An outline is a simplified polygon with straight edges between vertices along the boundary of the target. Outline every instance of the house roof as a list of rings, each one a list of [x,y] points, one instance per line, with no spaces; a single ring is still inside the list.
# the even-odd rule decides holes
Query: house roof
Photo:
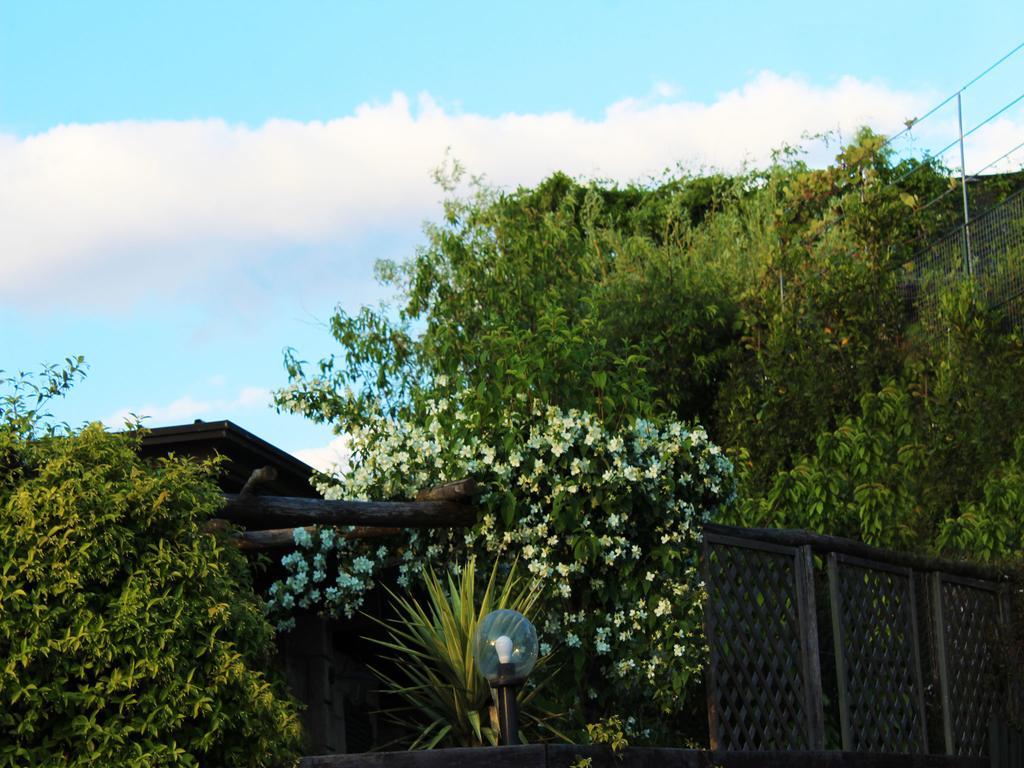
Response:
[[[226,458],[220,480],[221,487],[227,493],[238,493],[254,469],[272,465],[277,471],[277,479],[261,487],[261,492],[274,495],[316,498],[320,496],[309,482],[314,469],[297,458],[227,420],[210,422],[197,420],[191,424],[153,428],[142,438],[141,451],[143,456],[158,456],[172,454],[204,458],[220,455]]]

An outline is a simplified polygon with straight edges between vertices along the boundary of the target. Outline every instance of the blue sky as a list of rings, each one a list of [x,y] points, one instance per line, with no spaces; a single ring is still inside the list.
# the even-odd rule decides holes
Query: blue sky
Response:
[[[329,2],[61,2],[0,0],[0,367],[12,372],[82,353],[91,365],[88,378],[55,413],[73,423],[99,419],[113,425],[124,412],[150,413],[152,425],[227,417],[293,453],[323,448],[332,440],[331,430],[271,411],[266,393],[286,383],[281,352],[292,345],[310,360],[332,351],[324,323],[337,303],[351,310],[384,297],[371,278],[374,259],[412,255],[424,220],[437,217],[441,195],[429,178],[447,151],[498,185],[532,184],[554,170],[628,181],[676,166],[737,168],[806,133],[837,128],[846,135],[863,122],[888,132],[944,97],[1024,40],[1024,2],[867,2],[847,4],[764,2],[411,3]],[[1024,56],[1020,53],[964,95],[968,127],[1021,93]],[[1024,139],[1024,116],[1014,109],[970,139],[968,172]],[[917,148],[942,146],[956,126],[948,108],[912,136]]]

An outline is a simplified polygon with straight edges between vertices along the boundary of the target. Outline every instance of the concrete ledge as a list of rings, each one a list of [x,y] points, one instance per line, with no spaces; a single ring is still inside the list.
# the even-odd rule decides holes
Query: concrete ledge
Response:
[[[717,752],[705,750],[631,747],[614,756],[607,747],[589,745],[551,744],[508,747],[454,748],[423,751],[384,752],[306,757],[300,763],[300,768],[568,768],[580,758],[591,758],[590,768],[989,768],[989,759],[938,755],[916,755],[827,751]]]

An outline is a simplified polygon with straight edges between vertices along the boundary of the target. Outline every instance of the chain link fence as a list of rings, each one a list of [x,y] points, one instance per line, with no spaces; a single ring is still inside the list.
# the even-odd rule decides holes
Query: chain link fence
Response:
[[[921,313],[934,312],[942,288],[967,276],[973,276],[986,297],[989,306],[1002,312],[1010,324],[1019,329],[1024,328],[1024,189],[1021,189],[975,218],[967,225],[962,225],[930,245],[915,256],[901,288],[905,300],[913,302]]]

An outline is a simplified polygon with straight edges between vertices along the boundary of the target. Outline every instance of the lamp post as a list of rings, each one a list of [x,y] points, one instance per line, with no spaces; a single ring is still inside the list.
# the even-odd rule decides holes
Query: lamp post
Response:
[[[505,746],[519,744],[518,733],[518,705],[516,695],[518,690],[533,669],[538,655],[538,644],[536,630],[526,617],[514,610],[500,609],[487,614],[477,627],[474,642],[474,654],[478,668],[494,691],[498,715],[501,745]]]

